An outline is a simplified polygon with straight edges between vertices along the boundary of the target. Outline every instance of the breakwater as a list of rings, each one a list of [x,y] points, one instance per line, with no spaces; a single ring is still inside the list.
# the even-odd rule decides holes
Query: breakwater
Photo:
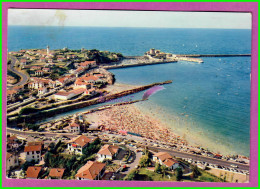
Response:
[[[105,66],[101,67],[108,70],[109,69],[116,69],[121,68],[134,67],[141,66],[152,65],[159,64],[172,63],[176,63],[177,61],[172,60],[170,61],[160,61],[156,62],[144,63],[128,64],[123,65],[123,64],[109,66]]]
[[[192,58],[201,57],[234,57],[245,56],[247,57],[252,55],[250,54],[181,54],[179,55],[175,55],[178,57],[194,57]]]
[[[25,122],[28,123],[33,123],[43,119],[45,119],[61,113],[70,111],[76,109],[78,109],[97,104],[106,102],[115,99],[132,94],[145,90],[157,85],[161,85],[173,83],[171,82],[173,81],[170,80],[162,82],[154,83],[147,85],[128,90],[123,91],[118,93],[108,95],[95,98],[94,99],[81,102],[73,103],[74,104],[65,105],[46,110],[40,111],[27,115],[20,115],[15,117],[9,118],[11,117],[7,117],[8,122],[7,126]]]

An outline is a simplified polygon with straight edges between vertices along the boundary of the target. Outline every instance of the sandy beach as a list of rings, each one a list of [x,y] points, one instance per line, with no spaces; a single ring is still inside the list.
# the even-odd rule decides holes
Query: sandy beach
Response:
[[[160,121],[149,116],[140,111],[134,104],[128,104],[130,105],[117,106],[110,109],[92,113],[86,115],[87,120],[89,120],[91,124],[103,125],[105,129],[115,131],[121,131],[119,130],[127,131],[139,134],[148,139],[157,140],[173,144],[182,144],[186,141],[179,139],[181,138],[174,133],[165,125],[160,122]]]

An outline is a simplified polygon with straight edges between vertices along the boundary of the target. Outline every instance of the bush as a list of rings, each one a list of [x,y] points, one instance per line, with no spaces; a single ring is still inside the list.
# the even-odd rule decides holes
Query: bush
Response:
[[[155,171],[157,173],[161,173],[161,165],[158,163],[156,163],[155,168],[154,172]]]
[[[137,175],[138,177],[138,172],[140,172],[136,169],[135,169],[131,171],[130,172],[127,176],[127,178],[126,176],[124,180],[132,180],[136,179]]]
[[[36,164],[35,160],[33,160],[29,162],[27,160],[21,167],[23,171],[26,171],[27,170],[29,166],[34,166]]]
[[[28,129],[29,130],[38,131],[40,126],[35,124],[26,124],[26,126]]]
[[[192,171],[194,178],[196,178],[201,175],[201,173],[196,165],[192,167]]]
[[[149,166],[150,162],[150,160],[148,156],[149,155],[143,155],[142,158],[141,158],[139,163],[141,167],[145,167]]]
[[[176,180],[179,181],[181,180],[183,176],[183,172],[181,168],[177,168],[176,171]]]
[[[31,107],[24,107],[26,108],[22,108],[19,113],[21,115],[27,115],[33,113],[35,113],[39,111],[39,109]]]

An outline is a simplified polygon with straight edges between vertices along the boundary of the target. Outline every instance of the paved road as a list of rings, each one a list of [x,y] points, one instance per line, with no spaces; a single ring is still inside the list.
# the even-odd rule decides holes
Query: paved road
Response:
[[[140,160],[142,156],[142,152],[135,152],[134,151],[136,150],[135,149],[135,148],[128,146],[127,146],[132,152],[133,150],[133,154],[134,152],[135,153],[134,159],[135,158],[133,162],[129,164],[126,165],[129,167],[127,171],[124,172],[124,174],[128,174],[131,170],[135,169],[137,165],[138,165]]]
[[[25,85],[26,83],[29,79],[29,77],[27,75],[17,71],[18,70],[14,69],[15,64],[17,60],[16,58],[12,56],[8,56],[11,60],[11,62],[10,67],[9,67],[11,71],[15,73],[21,77],[21,80],[17,83],[15,84],[11,87],[10,87],[8,88],[12,88],[14,86],[16,86]]]
[[[77,135],[68,133],[57,133],[43,132],[39,132],[27,131],[23,131],[15,129],[7,128],[7,132],[9,133],[16,134],[23,136],[27,136],[31,135],[36,136],[41,136],[43,133],[45,137],[61,136],[74,137],[78,136]]]
[[[238,169],[246,170],[249,171],[249,165],[245,164],[238,163],[236,162],[232,162],[219,159],[202,156],[187,153],[173,150],[171,149],[166,149],[155,147],[148,147],[149,149],[154,150],[168,152],[170,155],[182,158],[190,158],[194,160],[195,161],[203,161],[208,163],[220,165],[220,166],[231,167],[232,169],[231,165],[237,165],[238,167]]]
[[[150,146],[146,146],[151,150],[154,150],[164,152],[168,152],[170,155],[182,158],[190,158],[194,160],[195,161],[203,161],[209,163],[232,168],[231,164],[232,165],[237,165],[238,167],[238,169],[245,170],[249,171],[249,165],[245,164],[238,163],[236,162],[232,162],[224,160],[209,157],[201,156],[184,152],[182,152],[172,149],[168,149],[156,147],[152,147],[149,145]],[[73,134],[67,133],[59,133],[39,132],[22,131],[14,129],[8,128],[7,128],[7,132],[11,133],[16,134],[27,136],[32,135],[36,136],[40,136],[40,134],[44,134],[46,137],[59,136],[66,136],[72,138],[78,136]],[[133,162],[139,162],[139,161],[141,157],[141,153],[139,158],[139,156],[137,156],[135,161]],[[134,152],[134,148],[129,150],[133,150]],[[136,164],[135,163],[133,167],[135,167]],[[138,155],[140,154],[138,153],[137,153]]]

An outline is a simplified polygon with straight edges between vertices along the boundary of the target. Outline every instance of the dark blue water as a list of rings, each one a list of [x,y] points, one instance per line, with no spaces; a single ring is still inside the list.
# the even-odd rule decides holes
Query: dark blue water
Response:
[[[151,97],[148,101],[139,104],[140,108],[148,110],[170,125],[176,132],[183,136],[185,132],[186,139],[214,150],[228,154],[238,154],[249,155],[250,123],[250,83],[251,61],[250,57],[233,57],[219,58],[203,58],[205,64],[197,64],[185,62],[181,62],[169,64],[111,70],[116,76],[117,82],[132,84],[146,84],[154,82],[169,80],[173,80],[173,84],[165,85],[165,90],[159,92]],[[143,55],[143,53],[151,48],[155,48],[165,52],[185,54],[246,54],[251,52],[251,30],[196,29],[183,29],[111,28],[71,27],[32,27],[10,26],[8,32],[8,51],[14,51],[22,49],[41,48],[46,48],[47,44],[52,49],[59,49],[67,46],[71,49],[79,49],[83,47],[87,49],[91,49],[108,50],[114,52],[120,52],[126,55]],[[142,93],[135,94],[136,98],[141,98]]]

